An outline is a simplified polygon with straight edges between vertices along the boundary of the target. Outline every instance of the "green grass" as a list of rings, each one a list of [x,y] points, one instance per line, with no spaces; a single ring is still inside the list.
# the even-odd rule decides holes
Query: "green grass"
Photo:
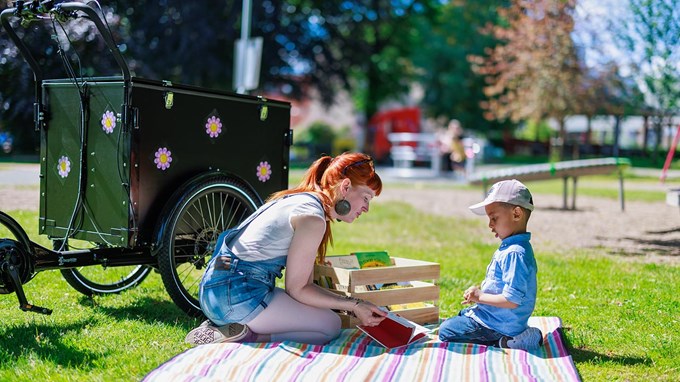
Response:
[[[183,343],[184,334],[200,322],[186,316],[171,302],[157,273],[153,273],[139,286],[122,294],[87,298],[70,288],[58,271],[45,271],[24,286],[29,302],[55,310],[51,317],[20,312],[15,294],[0,295],[0,380],[25,381],[136,381],[161,364],[189,347]],[[676,381],[680,372],[680,325],[679,321],[680,303],[676,294],[680,273],[678,266],[637,263],[593,250],[575,250],[567,255],[560,253],[538,252],[539,292],[535,315],[558,316],[562,319],[569,350],[584,381]],[[466,288],[481,281],[487,264],[496,244],[489,241],[484,221],[475,218],[465,219],[424,214],[403,203],[383,202],[378,198],[369,213],[353,224],[334,224],[335,245],[328,253],[386,249],[391,255],[438,262],[441,266],[440,315],[444,317],[456,314],[460,308],[461,295]],[[11,215],[27,230],[32,240],[49,246],[45,238],[37,235],[38,213],[27,211],[11,211]],[[607,177],[593,177],[579,186],[579,195],[586,194],[586,189],[599,190],[613,181]],[[561,181],[530,184],[534,192],[561,193]],[[627,192],[626,200],[656,200],[655,193],[641,188],[638,194]],[[391,185],[387,187],[420,187],[416,185]],[[645,184],[643,180],[631,179],[631,183]],[[0,237],[8,237],[1,228]]]

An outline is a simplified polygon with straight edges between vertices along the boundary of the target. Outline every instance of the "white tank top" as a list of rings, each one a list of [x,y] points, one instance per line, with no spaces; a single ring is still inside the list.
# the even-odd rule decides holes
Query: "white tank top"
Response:
[[[273,202],[276,203],[262,213],[250,223],[236,240],[232,244],[231,249],[235,255],[246,261],[257,261],[271,259],[287,255],[294,232],[291,221],[294,216],[315,216],[325,222],[325,214],[322,206],[318,199],[308,194],[296,194]],[[267,208],[266,204],[260,208]]]

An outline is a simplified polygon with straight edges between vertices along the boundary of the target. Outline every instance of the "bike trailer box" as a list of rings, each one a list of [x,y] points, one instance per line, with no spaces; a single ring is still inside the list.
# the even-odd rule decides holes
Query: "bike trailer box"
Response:
[[[85,79],[77,83],[70,79],[43,80],[43,104],[48,105],[40,157],[41,171],[40,232],[56,239],[66,237],[120,246],[132,246],[150,242],[159,213],[175,191],[195,174],[213,171],[229,174],[243,180],[262,200],[273,192],[287,188],[291,133],[289,124],[290,104],[263,98],[133,77],[126,81],[121,77]]]

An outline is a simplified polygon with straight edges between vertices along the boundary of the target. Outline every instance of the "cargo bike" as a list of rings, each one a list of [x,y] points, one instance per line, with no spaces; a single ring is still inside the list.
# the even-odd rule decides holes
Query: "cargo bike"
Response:
[[[288,187],[289,150],[292,143],[289,103],[251,96],[133,77],[99,9],[77,2],[54,4],[50,1],[17,2],[0,14],[1,25],[33,71],[35,82],[34,125],[40,136],[40,199],[38,232],[52,240],[53,248],[47,248],[32,241],[19,223],[0,210],[0,232],[9,232],[9,237],[0,237],[0,294],[16,293],[21,310],[49,314],[50,309],[30,304],[22,287],[40,271],[59,270],[70,285],[85,295],[117,293],[138,285],[154,270],[159,271],[165,288],[175,304],[189,315],[199,316],[198,284],[220,233],[236,225],[260,206],[269,194]],[[43,78],[41,68],[17,32],[18,26],[40,17],[65,22],[83,18],[93,23],[120,70],[121,75],[102,77]],[[75,249],[74,243],[87,243],[83,249]]]

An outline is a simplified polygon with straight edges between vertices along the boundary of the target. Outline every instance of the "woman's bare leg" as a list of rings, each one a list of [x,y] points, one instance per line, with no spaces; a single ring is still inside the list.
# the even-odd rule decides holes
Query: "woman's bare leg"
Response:
[[[278,342],[287,340],[312,344],[324,344],[340,335],[341,323],[339,316],[331,310],[312,307],[301,303],[293,299],[280,288],[275,288],[274,297],[268,307],[247,324],[251,331],[257,334],[257,338],[251,338],[250,341],[264,342],[269,340]]]

